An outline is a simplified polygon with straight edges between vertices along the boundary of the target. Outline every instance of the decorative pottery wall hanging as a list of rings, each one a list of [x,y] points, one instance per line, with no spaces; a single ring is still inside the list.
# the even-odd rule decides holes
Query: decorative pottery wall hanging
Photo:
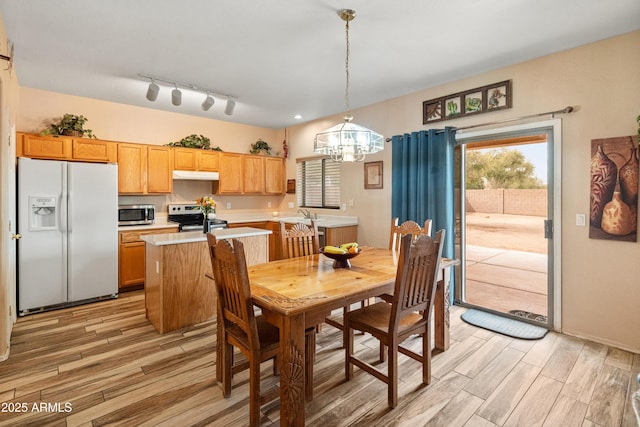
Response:
[[[591,152],[590,223],[589,237],[595,239],[630,241],[637,241],[638,194],[639,180],[639,163],[638,142],[636,136],[621,137],[592,140]]]

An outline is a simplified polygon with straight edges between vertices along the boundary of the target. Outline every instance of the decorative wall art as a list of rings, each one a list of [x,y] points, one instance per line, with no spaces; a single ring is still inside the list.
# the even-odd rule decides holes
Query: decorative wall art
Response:
[[[512,106],[511,81],[509,80],[453,94],[423,102],[423,124],[445,120],[509,108]]]
[[[364,164],[364,189],[383,189],[383,161],[377,161],[375,162],[368,162]]]
[[[591,140],[591,162],[590,217],[589,238],[596,239],[615,240],[637,242],[637,234],[638,190],[639,184],[639,160],[637,136],[629,136]]]

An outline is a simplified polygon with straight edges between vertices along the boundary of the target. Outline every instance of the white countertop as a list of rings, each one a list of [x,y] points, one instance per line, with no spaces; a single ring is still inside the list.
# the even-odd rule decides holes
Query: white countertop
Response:
[[[310,220],[306,219],[301,215],[291,212],[280,212],[279,215],[274,217],[271,213],[251,213],[233,214],[219,211],[217,217],[226,221],[230,224],[238,223],[272,221],[276,222],[281,221],[288,223],[303,223],[310,226]],[[319,227],[333,228],[358,225],[358,218],[353,216],[325,215],[319,215],[316,222]]]
[[[162,234],[144,235],[139,238],[145,242],[156,246],[169,245],[185,243],[190,243],[206,241],[206,235],[200,231],[192,231],[194,232],[170,233]],[[211,233],[219,239],[228,239],[272,234],[273,231],[248,227],[237,227],[239,228],[221,229],[212,230]]]

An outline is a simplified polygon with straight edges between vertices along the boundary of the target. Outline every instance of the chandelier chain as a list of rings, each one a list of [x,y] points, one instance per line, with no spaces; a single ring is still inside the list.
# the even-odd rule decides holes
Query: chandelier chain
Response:
[[[345,98],[346,112],[347,116],[351,116],[350,111],[349,88],[350,81],[349,64],[350,45],[349,40],[349,21],[347,18],[346,23],[346,54],[345,65],[346,77],[345,94]]]

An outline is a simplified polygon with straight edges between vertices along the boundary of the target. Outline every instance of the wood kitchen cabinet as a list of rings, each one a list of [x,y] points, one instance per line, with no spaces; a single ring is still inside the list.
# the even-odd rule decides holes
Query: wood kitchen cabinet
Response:
[[[339,246],[340,244],[352,242],[357,242],[358,235],[357,230],[358,227],[356,225],[352,226],[324,228],[325,232],[325,244],[333,246]]]
[[[220,176],[217,185],[217,189],[216,193],[221,195],[228,194],[241,194],[243,191],[243,155],[238,153],[233,153],[221,152],[219,158],[219,172]]]
[[[148,152],[147,157],[148,162],[147,167],[147,194],[158,193],[171,193],[173,181],[172,175],[173,169],[173,158],[172,153],[169,147],[148,145],[147,148]]]
[[[243,194],[264,194],[265,188],[265,159],[263,156],[243,155]]]
[[[141,194],[172,193],[172,182],[173,158],[169,147],[127,143],[118,143],[118,190],[120,194]]]
[[[145,242],[139,239],[143,235],[155,234],[174,233],[178,231],[177,227],[158,228],[151,230],[119,231],[119,250],[118,254],[119,264],[119,292],[143,288],[145,280]]]
[[[16,153],[18,157],[26,157],[43,159],[66,160],[112,163],[117,161],[117,143],[111,141],[83,138],[75,138],[64,136],[43,136],[35,134],[21,133],[16,133]]]
[[[214,150],[207,150],[175,147],[173,149],[174,169],[178,170],[199,171],[205,171],[216,172],[219,168],[219,152]]]
[[[285,186],[285,169],[284,158],[276,157],[264,157],[265,178],[264,191],[265,194],[278,195],[285,194],[286,189]]]

